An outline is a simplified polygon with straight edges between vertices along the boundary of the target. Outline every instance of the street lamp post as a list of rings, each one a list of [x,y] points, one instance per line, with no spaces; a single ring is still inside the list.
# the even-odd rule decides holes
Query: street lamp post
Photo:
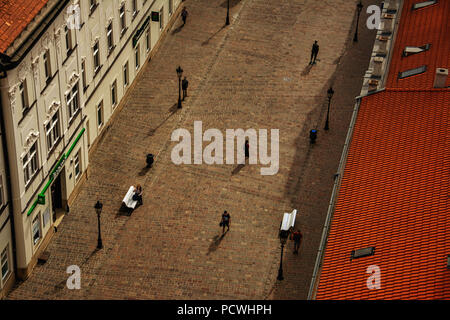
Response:
[[[332,97],[334,93],[334,91],[331,86],[327,91],[328,101],[328,105],[327,116],[325,125],[324,129],[327,130],[329,130],[329,119],[330,105]]]
[[[229,0],[227,0],[227,12],[226,21],[226,25],[230,25],[229,14]]]
[[[97,215],[98,219],[98,242],[97,247],[98,249],[102,249],[103,248],[101,236],[100,221],[100,217],[103,205],[101,205],[103,204],[99,201],[98,200],[94,207],[96,210]]]
[[[287,230],[281,230],[279,234],[280,241],[281,245],[281,252],[280,263],[277,280],[284,280],[283,274],[282,263],[284,246],[285,246],[289,233],[289,231]]]
[[[183,71],[183,69],[179,66],[176,70],[179,80],[179,90],[178,105],[178,109],[180,109],[182,108],[181,97],[181,79]]]
[[[358,29],[360,13],[361,13],[363,6],[362,2],[360,1],[357,5],[357,14],[358,12],[356,27],[354,36],[353,41],[356,42],[358,41]]]

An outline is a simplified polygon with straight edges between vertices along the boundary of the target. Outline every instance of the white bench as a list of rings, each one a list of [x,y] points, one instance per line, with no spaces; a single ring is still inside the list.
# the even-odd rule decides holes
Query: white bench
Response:
[[[297,211],[295,208],[291,213],[284,213],[284,214],[280,230],[289,231],[293,229],[294,228]]]
[[[123,205],[131,209],[135,209],[136,206],[138,202],[137,200],[133,200],[134,190],[134,186],[130,186],[130,187],[128,190],[128,191],[122,201]]]

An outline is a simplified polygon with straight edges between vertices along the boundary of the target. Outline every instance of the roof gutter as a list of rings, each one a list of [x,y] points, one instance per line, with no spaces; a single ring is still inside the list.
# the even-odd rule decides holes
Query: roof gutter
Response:
[[[57,18],[60,13],[71,0],[64,0],[62,1],[58,1],[56,5],[50,10],[44,18],[34,30],[30,34],[14,53],[11,57],[3,53],[0,53],[0,79],[5,78],[6,76],[6,71],[13,69],[18,66],[35,45],[41,38],[43,34],[47,31],[52,22]],[[17,56],[18,56],[16,60],[11,60]]]
[[[347,134],[340,160],[338,170],[335,176],[336,176],[325,222],[323,229],[321,240],[318,252],[308,295],[307,300],[315,300],[319,277],[320,270],[322,265],[330,227],[335,205],[341,182],[352,137],[362,97],[357,96],[349,128]]]

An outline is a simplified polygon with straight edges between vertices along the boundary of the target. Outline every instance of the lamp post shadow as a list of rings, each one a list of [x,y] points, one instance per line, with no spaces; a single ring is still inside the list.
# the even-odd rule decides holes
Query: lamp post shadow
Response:
[[[226,25],[225,23],[222,27],[206,40],[204,42],[203,41],[201,45],[204,46],[208,45],[210,41],[211,40],[221,31],[226,27]]]
[[[177,107],[178,104],[176,102],[169,110],[170,114],[157,126],[149,131],[148,135],[150,136],[154,135],[157,130],[171,117],[179,110]]]
[[[240,170],[246,165],[244,164],[240,164],[232,171],[231,175],[235,175],[240,172]]]

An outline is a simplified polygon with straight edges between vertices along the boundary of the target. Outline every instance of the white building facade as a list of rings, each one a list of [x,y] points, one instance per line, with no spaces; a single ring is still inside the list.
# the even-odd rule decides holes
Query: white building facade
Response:
[[[5,52],[10,62],[4,64],[0,74],[0,95],[3,120],[2,129],[5,133],[5,141],[10,171],[10,182],[15,240],[15,248],[8,242],[9,257],[15,255],[16,277],[26,279],[50,240],[57,224],[68,210],[86,176],[89,163],[89,150],[96,144],[114,113],[119,109],[121,100],[149,57],[178,14],[181,0],[50,0],[30,24]],[[0,235],[0,254],[5,242],[3,238],[12,237],[11,230]],[[5,217],[2,213],[0,217],[0,228]],[[12,273],[13,259],[9,258]]]
[[[8,181],[8,172],[7,167],[8,163],[5,161],[5,157],[3,145],[6,140],[0,127],[0,133],[2,141],[0,143],[0,299],[2,299],[13,285],[15,277],[14,270],[14,262],[13,255],[14,239],[12,225],[12,206],[10,206]]]

